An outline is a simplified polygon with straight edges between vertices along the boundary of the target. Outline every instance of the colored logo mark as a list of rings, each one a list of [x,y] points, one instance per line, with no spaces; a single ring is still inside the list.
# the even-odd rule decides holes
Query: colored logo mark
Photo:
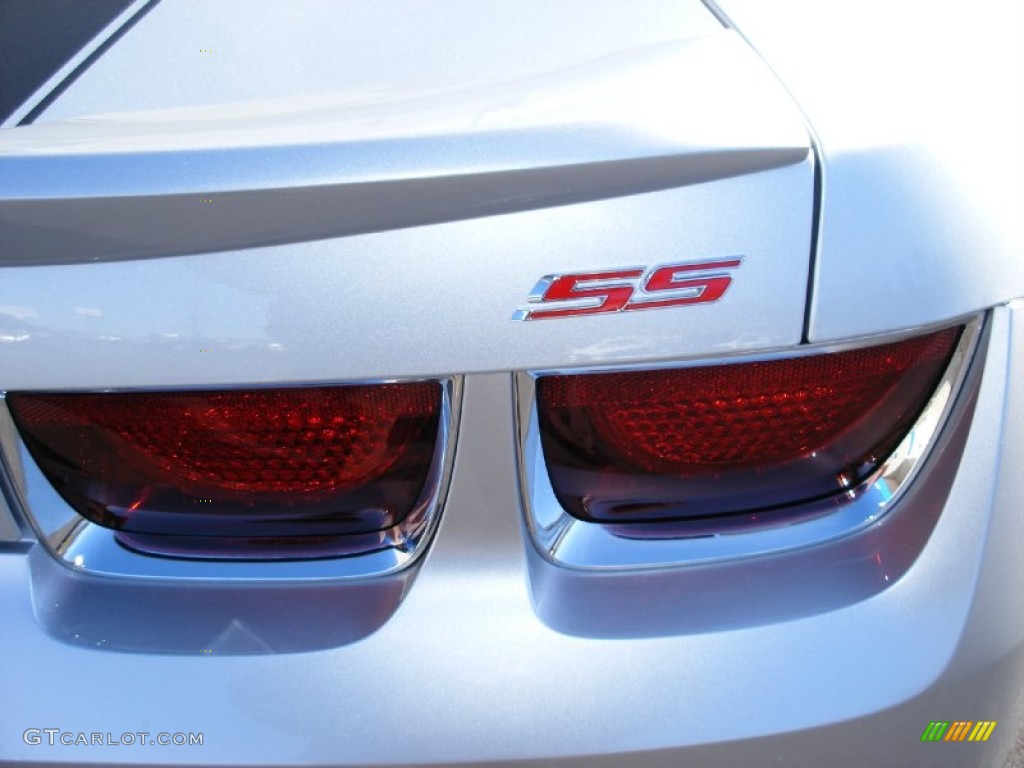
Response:
[[[997,721],[931,721],[921,737],[921,741],[976,741],[980,742],[987,741],[997,725]]]

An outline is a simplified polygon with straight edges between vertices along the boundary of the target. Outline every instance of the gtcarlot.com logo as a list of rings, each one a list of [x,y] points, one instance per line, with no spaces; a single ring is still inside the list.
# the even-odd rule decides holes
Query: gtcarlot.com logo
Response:
[[[125,732],[118,734],[103,732],[66,731],[58,728],[29,728],[24,731],[22,738],[26,745],[103,746],[203,746],[203,732]]]
[[[989,739],[997,723],[996,721],[931,721],[921,737],[921,742],[948,741],[952,742],[963,741],[970,741],[983,742]]]

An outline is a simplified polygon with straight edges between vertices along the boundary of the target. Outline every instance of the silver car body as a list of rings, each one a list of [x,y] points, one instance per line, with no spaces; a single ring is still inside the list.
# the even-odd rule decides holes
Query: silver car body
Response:
[[[122,555],[100,529],[82,530],[32,462],[0,400],[0,612],[0,762],[44,764],[677,766],[682,765],[1009,765],[1024,712],[1024,322],[1021,4],[1011,3],[635,0],[362,2],[168,1],[134,4],[66,67],[69,72],[136,15],[142,15],[29,124],[17,125],[68,72],[58,73],[0,129],[0,392],[234,387],[437,378],[447,382],[447,453],[434,524],[408,556],[281,562],[204,562]],[[898,338],[957,322],[972,329],[936,414],[939,431],[893,503],[832,530],[782,531],[737,542],[623,549],[585,529],[560,550],[543,526],[558,517],[538,466],[531,393],[535,374],[761,359]],[[512,321],[539,277],[734,255],[744,259],[726,298],[706,305],[529,323]],[[203,732],[202,746],[33,743],[29,729],[92,734]],[[934,720],[998,721],[985,744],[921,742]]]

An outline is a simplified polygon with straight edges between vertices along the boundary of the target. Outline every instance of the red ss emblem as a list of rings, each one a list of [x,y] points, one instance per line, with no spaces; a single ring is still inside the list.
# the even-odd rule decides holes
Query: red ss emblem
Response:
[[[742,256],[709,261],[689,262],[582,273],[544,276],[537,284],[528,298],[529,306],[514,312],[513,320],[533,320],[680,306],[715,302],[724,295],[732,281],[729,271],[741,266]]]

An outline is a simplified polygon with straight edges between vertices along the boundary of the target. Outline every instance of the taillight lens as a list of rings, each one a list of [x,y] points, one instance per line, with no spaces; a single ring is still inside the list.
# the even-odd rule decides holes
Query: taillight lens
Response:
[[[962,330],[953,328],[898,342],[846,351],[765,361],[663,370],[546,376],[537,380],[537,401],[542,445],[552,486],[561,505],[579,519],[611,523],[634,523],[717,519],[738,513],[776,509],[841,493],[858,485],[878,468],[908,431],[935,389]]]
[[[434,462],[442,403],[442,387],[437,381],[289,389],[140,393],[56,394],[9,393],[7,402],[31,455],[62,496],[85,518],[125,534],[124,541],[160,550],[160,536],[172,554],[201,554],[205,543],[218,552],[263,543],[300,549],[303,541],[314,542],[319,552],[334,537],[374,533],[400,523],[418,503]],[[175,541],[187,543],[177,552]]]

